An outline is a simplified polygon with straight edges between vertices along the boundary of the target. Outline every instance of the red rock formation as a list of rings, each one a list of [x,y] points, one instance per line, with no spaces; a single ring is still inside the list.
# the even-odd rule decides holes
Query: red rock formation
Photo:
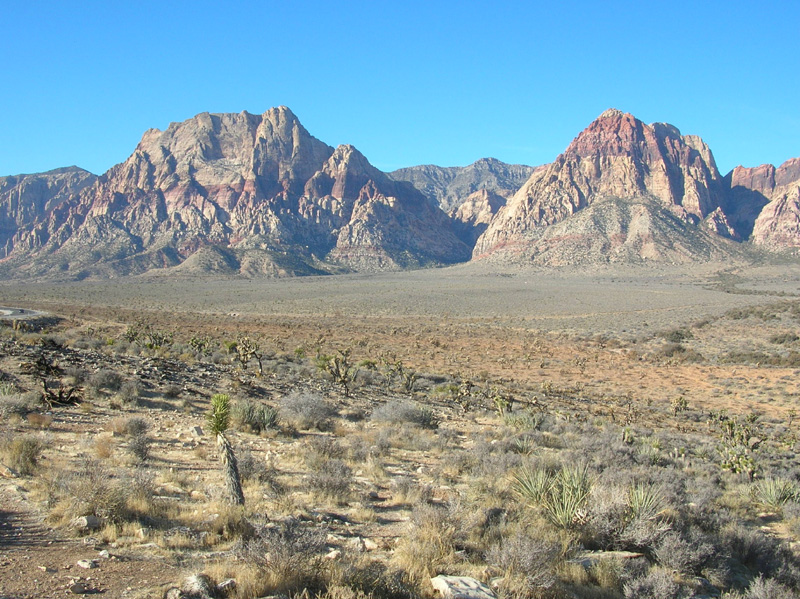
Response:
[[[697,224],[718,209],[725,197],[722,181],[710,151],[700,138],[693,136],[682,136],[676,128],[662,123],[646,125],[629,114],[611,108],[589,125],[552,164],[537,170],[499,213],[476,244],[473,256],[478,257],[513,246],[518,249],[526,236],[533,230],[561,222],[598,200],[608,198],[653,199],[687,223]]]
[[[375,168],[353,146],[330,147],[310,135],[287,107],[278,107],[261,114],[201,114],[182,123],[173,123],[164,131],[148,130],[129,159],[111,169],[60,212],[52,212],[19,233],[32,239],[40,226],[48,226],[46,241],[39,243],[35,269],[51,270],[56,262],[71,270],[106,268],[121,274],[180,264],[206,245],[249,252],[249,264],[259,262],[252,252],[290,253],[300,261],[334,260],[350,267],[392,267],[466,260],[470,250],[457,238],[446,215],[408,184],[396,182]],[[225,260],[211,259],[192,262],[231,266],[239,259],[225,252]],[[383,256],[372,264],[363,258],[362,246]],[[19,253],[17,262],[31,265],[30,255]],[[387,228],[397,225],[406,229],[388,233]],[[347,257],[356,254],[360,257],[352,263]],[[390,219],[380,223],[380,214]]]

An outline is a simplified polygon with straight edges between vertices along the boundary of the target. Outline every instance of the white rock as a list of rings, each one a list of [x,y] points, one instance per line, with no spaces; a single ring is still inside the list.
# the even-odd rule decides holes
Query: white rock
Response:
[[[85,530],[99,530],[102,526],[102,521],[97,516],[91,515],[79,517],[72,520],[72,526],[75,528]]]
[[[485,584],[471,577],[439,575],[431,579],[431,583],[435,591],[438,591],[443,598],[448,599],[497,599],[497,595]]]

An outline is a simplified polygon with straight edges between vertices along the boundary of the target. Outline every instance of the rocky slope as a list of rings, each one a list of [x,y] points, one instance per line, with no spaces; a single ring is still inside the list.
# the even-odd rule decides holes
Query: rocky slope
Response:
[[[17,249],[31,249],[40,243],[43,233],[41,226],[46,216],[59,210],[63,204],[96,181],[97,176],[77,167],[68,167],[37,174],[27,174],[0,178],[0,258],[4,258]],[[19,233],[24,230],[29,231],[24,236]]]
[[[173,123],[164,131],[147,131],[132,155],[70,200],[62,211],[45,211],[35,223],[20,227],[17,235],[24,251],[11,252],[7,263],[35,274],[57,269],[87,274],[125,274],[178,265],[203,250],[186,268],[277,274],[319,272],[323,261],[357,269],[396,268],[462,261],[469,257],[469,249],[456,237],[445,214],[428,203],[422,194],[408,184],[394,181],[370,165],[366,158],[350,145],[333,149],[310,135],[288,108],[278,107],[261,114],[201,114],[182,123]]]
[[[631,115],[611,108],[589,125],[553,163],[537,170],[500,211],[477,242],[473,254],[477,258],[497,253],[530,254],[542,239],[550,239],[548,253],[552,262],[568,261],[574,239],[586,236],[586,227],[570,228],[571,217],[599,202],[588,222],[614,222],[619,234],[636,229],[638,239],[651,239],[635,254],[642,259],[675,259],[663,230],[658,229],[669,220],[673,235],[678,222],[683,229],[681,236],[706,236],[706,229],[725,236],[737,237],[721,208],[726,197],[726,191],[710,150],[699,137],[682,135],[675,127],[661,123],[646,125]],[[598,225],[593,234],[601,237],[598,243],[592,243],[594,261],[607,260],[607,248],[615,244],[606,226]],[[561,236],[539,231],[560,223]],[[647,206],[648,219],[637,218],[642,210],[635,206]],[[620,201],[633,203],[623,209]],[[566,240],[559,250],[558,239]],[[614,214],[603,214],[610,209]],[[662,217],[652,218],[658,212]]]
[[[535,169],[527,165],[507,164],[493,158],[483,158],[465,167],[441,167],[433,165],[424,165],[405,168],[388,173],[395,180],[409,182],[422,192],[433,204],[438,206],[454,219],[456,227],[464,241],[471,246],[485,229],[488,222],[505,203],[507,199],[517,191]]]
[[[800,158],[779,166],[739,167],[722,178],[706,143],[663,122],[648,125],[616,109],[607,110],[578,135],[554,163],[534,168],[484,158],[466,167],[416,166],[387,174],[379,171],[353,146],[331,147],[311,136],[286,106],[261,114],[202,114],[164,130],[148,130],[130,157],[98,178],[76,167],[0,179],[0,275],[7,277],[60,274],[67,277],[112,276],[175,268],[179,272],[279,276],[410,268],[480,259],[556,264],[720,259],[740,253],[742,240],[772,251],[800,247]]]
[[[737,167],[725,177],[731,189],[729,211],[736,225],[753,243],[773,250],[800,247],[800,158],[794,158],[785,162],[777,168],[768,164],[753,168]]]

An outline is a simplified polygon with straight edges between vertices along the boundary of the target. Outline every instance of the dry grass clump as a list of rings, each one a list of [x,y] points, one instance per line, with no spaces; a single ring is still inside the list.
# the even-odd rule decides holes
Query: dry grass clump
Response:
[[[410,528],[407,535],[401,538],[392,559],[395,565],[408,573],[412,580],[422,583],[426,579],[448,571],[461,561],[457,553],[465,539],[456,505],[443,506],[422,504],[415,507],[411,515]]]
[[[87,459],[74,471],[60,470],[44,478],[51,519],[62,524],[66,524],[81,516],[96,516],[106,523],[116,524],[157,515],[158,511],[153,501],[153,490],[152,477],[142,471],[114,473],[98,461]]]
[[[0,417],[4,418],[8,418],[13,416],[22,417],[41,408],[43,404],[41,400],[41,394],[37,392],[23,392],[19,390],[14,386],[8,383],[2,383],[3,387],[0,387]]]
[[[41,454],[45,447],[45,442],[42,437],[26,434],[12,434],[0,438],[0,456],[2,456],[2,462],[14,471],[23,476],[31,476],[36,472]]]

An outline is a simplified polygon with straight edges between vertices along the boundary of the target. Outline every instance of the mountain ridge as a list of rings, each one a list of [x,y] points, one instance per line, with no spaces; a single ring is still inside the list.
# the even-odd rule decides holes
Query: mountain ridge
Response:
[[[493,259],[549,264],[647,260],[678,261],[736,255],[742,240],[771,252],[800,248],[800,159],[791,159],[779,166],[738,167],[721,177],[709,147],[696,135],[683,135],[673,124],[646,124],[619,109],[604,110],[552,163],[535,167],[506,164],[494,158],[483,158],[465,167],[416,166],[383,173],[352,145],[330,146],[312,136],[289,109],[282,105],[258,115],[247,113],[202,113],[163,129],[148,129],[128,159],[97,176],[76,167],[0,178],[0,267],[8,276],[114,276],[181,267],[175,272],[224,272],[254,277],[414,268]]]

